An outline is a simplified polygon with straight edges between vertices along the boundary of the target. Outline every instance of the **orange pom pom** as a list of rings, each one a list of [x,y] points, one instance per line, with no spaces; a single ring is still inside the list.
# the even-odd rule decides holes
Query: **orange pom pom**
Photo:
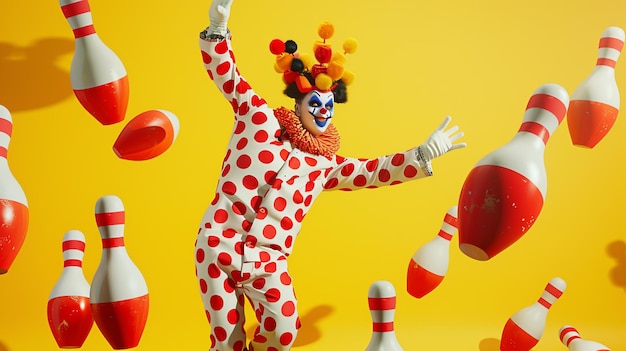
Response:
[[[327,71],[326,73],[331,77],[333,81],[339,80],[343,75],[345,70],[343,66],[344,65],[337,61],[333,61],[328,64]]]
[[[318,28],[318,34],[321,38],[325,40],[330,38],[333,36],[334,32],[334,27],[332,23],[326,22],[322,22]]]
[[[290,69],[292,60],[293,60],[293,56],[292,55],[287,53],[283,53],[283,54],[277,56],[276,59],[276,63],[280,68],[283,72],[289,69]]]
[[[343,44],[343,48],[345,53],[350,54],[354,53],[357,50],[358,46],[358,42],[353,38],[349,38],[345,40]]]

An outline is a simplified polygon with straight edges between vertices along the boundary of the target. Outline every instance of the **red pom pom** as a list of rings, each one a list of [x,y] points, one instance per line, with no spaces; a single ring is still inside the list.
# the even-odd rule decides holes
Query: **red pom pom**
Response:
[[[330,62],[332,55],[332,49],[328,46],[318,46],[315,50],[314,54],[319,63],[326,63]]]
[[[274,54],[274,55],[278,55],[284,52],[286,48],[285,44],[282,40],[278,39],[275,39],[270,42],[269,49],[270,47],[270,52]]]

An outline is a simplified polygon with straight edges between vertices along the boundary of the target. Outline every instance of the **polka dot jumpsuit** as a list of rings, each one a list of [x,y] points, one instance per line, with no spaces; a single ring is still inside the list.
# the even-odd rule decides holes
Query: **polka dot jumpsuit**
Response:
[[[335,156],[330,159],[306,153],[279,139],[280,126],[267,102],[259,97],[237,70],[229,39],[200,39],[202,58],[207,72],[234,110],[234,126],[215,195],[202,220],[196,242],[195,255],[196,272],[207,317],[211,327],[211,351],[247,350],[266,351],[290,350],[300,326],[292,280],[287,268],[287,258],[291,252],[302,222],[314,200],[324,190],[352,190],[397,184],[431,175],[429,165],[419,162],[413,150],[368,160]],[[244,298],[249,299],[259,324],[253,339],[247,347],[244,326]]]

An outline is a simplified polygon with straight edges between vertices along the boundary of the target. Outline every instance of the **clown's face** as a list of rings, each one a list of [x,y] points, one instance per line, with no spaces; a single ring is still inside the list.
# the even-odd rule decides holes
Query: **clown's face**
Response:
[[[296,113],[300,118],[303,127],[313,135],[317,136],[323,133],[329,126],[334,113],[334,97],[332,92],[321,92],[314,90],[305,95],[300,104],[296,104]]]

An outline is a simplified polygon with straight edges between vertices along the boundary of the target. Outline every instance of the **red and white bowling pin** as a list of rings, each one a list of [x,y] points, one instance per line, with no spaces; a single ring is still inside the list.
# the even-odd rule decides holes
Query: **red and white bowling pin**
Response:
[[[13,126],[11,114],[8,109],[0,104],[0,274],[7,273],[19,252],[24,242],[27,232],[29,220],[29,210],[27,200],[24,191],[13,175],[9,167],[7,156],[9,144],[11,139]]]
[[[559,337],[562,343],[567,346],[569,351],[611,351],[608,347],[604,345],[597,342],[588,340],[582,339],[578,331],[572,326],[567,325],[560,328],[559,333]]]
[[[547,84],[539,87],[532,95],[526,107],[522,124],[511,141],[482,158],[469,173],[462,187],[458,204],[459,244],[461,251],[470,257],[479,260],[488,260],[507,248],[528,232],[537,219],[545,201],[547,189],[547,179],[544,161],[544,153],[547,142],[565,116],[569,99],[565,89],[555,84]]]
[[[565,290],[567,284],[560,278],[554,277],[547,285],[538,301],[531,305],[518,311],[509,318],[503,329],[500,345],[500,351],[529,351],[538,343],[544,332],[547,316],[549,310],[556,300],[560,298]]]
[[[396,338],[394,328],[394,320],[396,305],[396,294],[394,286],[390,282],[381,280],[373,283],[370,287],[368,293],[368,302],[372,320],[373,330],[372,338],[365,351],[401,351],[403,350]]]
[[[125,212],[122,201],[116,196],[110,195],[99,198],[95,207],[95,217],[102,240],[102,255],[100,263],[92,282],[90,294],[92,312],[97,326],[111,346],[115,349],[126,349],[136,347],[139,342],[147,320],[149,306],[148,291],[146,283],[140,271],[130,258],[125,247],[124,240]]]
[[[64,235],[62,243],[64,266],[60,277],[50,293],[47,309],[48,322],[52,333],[57,343],[60,348],[80,348],[88,336],[93,324],[93,320],[90,303],[90,286],[84,276],[82,266],[85,247],[85,238],[82,232],[75,230],[70,230]]]
[[[409,294],[417,298],[421,298],[436,288],[443,280],[448,270],[450,242],[457,230],[457,206],[452,206],[445,215],[441,227],[437,236],[427,243],[422,246],[415,252],[410,261],[407,272],[407,290]]]
[[[70,71],[71,84],[76,97],[84,108],[103,125],[109,125],[122,121],[125,116],[129,98],[129,84],[126,69],[117,55],[100,39],[95,29],[88,0],[59,0],[62,12],[73,30],[75,41],[75,50]]]
[[[138,115],[132,119],[128,123],[119,135],[113,146],[113,150],[119,158],[129,160],[146,160],[158,156],[167,150],[173,143],[177,137],[180,126],[178,118],[172,112],[164,110],[149,110]]]
[[[589,148],[595,147],[607,134],[615,123],[620,108],[620,96],[615,77],[615,65],[624,45],[625,35],[624,30],[618,27],[613,26],[608,28],[602,33],[599,43],[598,57],[593,72],[573,91],[567,115],[568,124],[571,140],[574,145]]]

